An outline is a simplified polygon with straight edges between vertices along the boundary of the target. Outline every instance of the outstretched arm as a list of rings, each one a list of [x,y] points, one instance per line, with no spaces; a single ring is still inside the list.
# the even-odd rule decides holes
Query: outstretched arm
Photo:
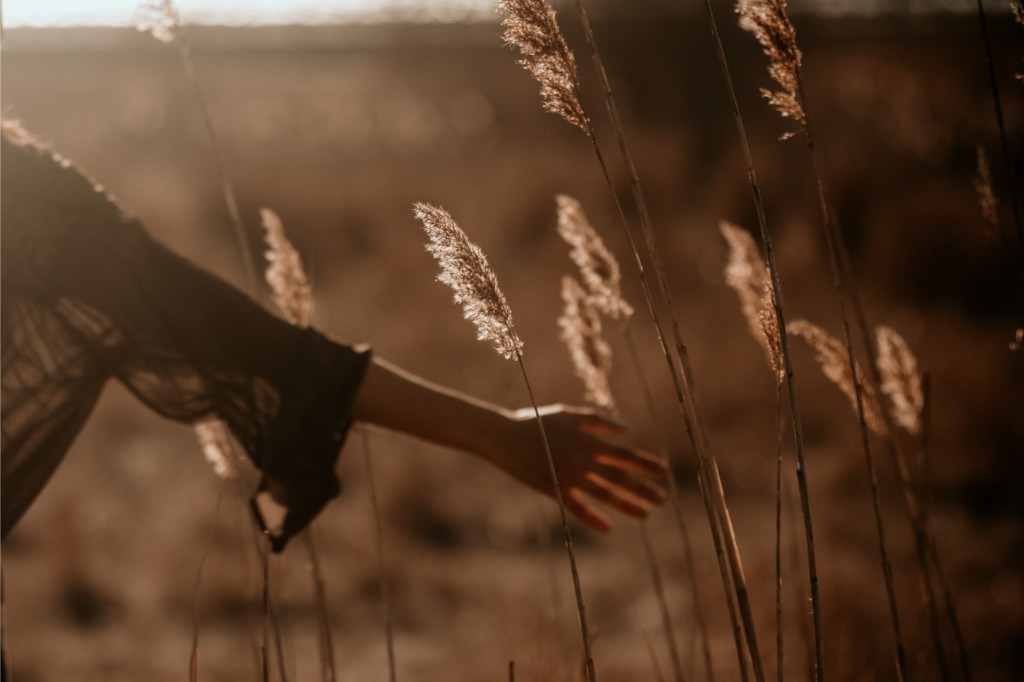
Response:
[[[533,409],[509,411],[423,380],[379,359],[372,360],[353,404],[353,418],[480,456],[523,483],[550,496],[554,493]],[[593,530],[609,531],[613,522],[593,504],[595,499],[636,518],[646,517],[652,504],[662,503],[665,491],[648,478],[664,476],[664,465],[654,456],[610,443],[601,437],[619,433],[623,428],[588,410],[553,405],[540,408],[567,509]]]

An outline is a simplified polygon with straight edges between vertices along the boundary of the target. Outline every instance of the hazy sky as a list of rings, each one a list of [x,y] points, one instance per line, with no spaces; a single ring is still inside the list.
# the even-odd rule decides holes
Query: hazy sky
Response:
[[[491,13],[490,0],[175,0],[185,23],[261,24],[298,22],[309,23],[382,15],[428,18],[451,21],[468,18],[472,14]],[[35,25],[124,25],[132,23],[134,14],[141,3],[137,0],[2,0],[4,26]]]
[[[453,21],[492,17],[495,0],[174,0],[185,22],[230,24],[323,23],[349,20],[402,19]],[[4,26],[104,25],[131,25],[140,0],[2,0]],[[968,11],[974,7],[974,0],[791,0],[792,9],[808,9],[827,14],[871,14],[878,11],[913,12],[944,11]],[[988,0],[990,11],[1007,11],[1010,3]],[[720,0],[720,4],[731,8],[734,0]]]

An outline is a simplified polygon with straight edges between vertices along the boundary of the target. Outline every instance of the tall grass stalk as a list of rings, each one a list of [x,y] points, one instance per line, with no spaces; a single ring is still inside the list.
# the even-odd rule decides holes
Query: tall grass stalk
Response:
[[[783,584],[782,561],[782,489],[784,416],[782,408],[781,384],[776,384],[776,423],[777,435],[775,509],[775,616],[776,638],[776,673],[778,682],[783,682],[784,676],[783,600],[782,595]]]
[[[331,633],[329,615],[326,604],[326,588],[319,559],[314,531],[311,526],[302,533],[302,539],[305,546],[310,560],[308,565],[314,587],[315,600],[317,608],[318,632],[318,648],[321,666],[321,677],[324,682],[335,682],[336,676],[333,648],[333,639]]]
[[[191,55],[191,46],[187,39],[177,8],[172,0],[150,0],[139,7],[135,20],[136,28],[149,33],[159,41],[173,44],[181,59],[187,79],[192,87],[207,136],[212,149],[221,183],[223,199],[235,232],[249,283],[254,291],[257,287],[256,266],[248,240],[247,231],[243,222],[227,167],[225,156],[217,135],[205,95],[199,83],[198,76]]]
[[[374,521],[375,541],[377,555],[379,580],[381,595],[381,608],[385,631],[389,676],[390,682],[397,682],[397,671],[395,662],[393,630],[389,581],[384,547],[382,523],[371,451],[369,444],[369,435],[367,429],[362,429],[361,433],[363,445],[365,467],[370,496],[371,508]]]
[[[888,556],[885,539],[884,522],[877,493],[877,476],[864,409],[863,387],[857,375],[855,354],[850,329],[849,301],[851,294],[850,262],[841,233],[829,210],[823,175],[802,82],[802,55],[796,41],[796,32],[789,18],[785,0],[741,0],[738,11],[762,44],[770,60],[770,72],[781,87],[781,91],[764,93],[781,114],[798,121],[811,158],[820,214],[820,223],[828,253],[833,282],[839,304],[848,364],[853,381],[853,388],[862,446],[872,491],[872,501],[891,622],[895,639],[897,668],[901,678],[907,679],[907,662]],[[857,319],[861,321],[863,336],[868,336],[862,308],[853,293]],[[818,677],[822,674],[823,656],[819,641],[817,655]],[[874,369],[875,357],[869,338],[867,344]]]
[[[566,121],[582,130],[590,141],[637,264],[642,287],[671,376],[690,439],[697,454],[699,475],[706,483],[701,489],[714,498],[705,504],[713,537],[719,549],[724,546],[730,558],[726,563],[719,553],[719,565],[724,585],[732,580],[758,682],[764,679],[751,611],[735,536],[728,524],[719,525],[719,520],[728,517],[725,498],[720,486],[710,484],[712,456],[708,448],[704,424],[698,418],[699,412],[693,408],[694,380],[685,368],[689,363],[678,355],[686,350],[673,311],[671,293],[653,241],[650,218],[632,159],[625,144],[624,132],[596,46],[587,15],[581,3],[576,4],[598,72],[605,100],[630,177],[630,183],[641,219],[648,256],[654,267],[662,298],[672,317],[674,350],[668,345],[645,272],[642,259],[612,180],[600,146],[582,105],[581,88],[574,60],[555,20],[555,12],[546,0],[505,0],[498,5],[505,30],[505,41],[519,48],[526,57],[521,62],[539,82],[545,109],[562,116]],[[737,654],[742,668],[744,653],[738,649]],[[718,536],[725,533],[725,542]]]
[[[979,23],[986,60],[986,67],[1003,160],[1005,167],[1014,227],[1017,252],[1017,268],[1018,286],[1024,287],[1024,227],[1022,221],[1018,184],[1005,126],[1003,109],[985,11],[982,0],[976,0]]]
[[[641,531],[641,536],[645,557],[647,562],[662,618],[665,637],[676,682],[684,682],[685,677],[674,635],[669,608],[665,594],[662,579],[647,522],[640,523]]]
[[[643,373],[629,329],[629,321],[634,309],[625,299],[621,290],[621,270],[615,257],[591,225],[578,201],[565,195],[558,195],[558,232],[571,247],[570,256],[577,266],[585,288],[570,276],[563,277],[562,295],[564,307],[558,322],[561,339],[568,348],[576,374],[584,383],[586,400],[598,407],[614,413],[617,406],[611,386],[612,351],[603,336],[602,314],[616,322],[626,341],[651,419],[658,433],[661,458],[668,468],[668,449],[649,386]],[[641,525],[645,554],[663,621],[663,629],[676,681],[683,680],[684,674],[669,610],[646,519]]]
[[[566,549],[569,560],[580,625],[586,673],[589,682],[596,682],[596,674],[583,594],[572,535],[549,441],[523,358],[523,345],[513,325],[511,311],[498,285],[497,278],[479,247],[472,243],[448,213],[442,209],[419,202],[415,207],[415,215],[421,222],[431,242],[427,248],[439,262],[443,273],[437,278],[454,290],[456,302],[462,305],[465,317],[476,325],[479,340],[492,342],[499,353],[507,359],[515,360],[520,370],[533,409],[551,480],[554,495],[559,511]]]
[[[701,592],[698,585],[691,540],[682,506],[681,496],[675,476],[671,468],[666,432],[662,421],[659,417],[651,388],[643,369],[633,336],[627,319],[619,319],[619,327],[648,411],[658,439],[660,456],[670,471],[667,482],[674,520],[679,531],[684,553],[685,577],[690,587],[691,601],[700,641],[707,682],[715,682],[714,667],[712,661],[707,623],[701,602]],[[729,612],[732,617],[735,613],[734,608],[730,607]]]
[[[716,56],[729,100],[733,118],[742,150],[761,237],[765,250],[779,336],[779,351],[787,385],[797,462],[796,470],[807,554],[812,614],[815,640],[816,676],[820,680],[824,670],[824,638],[821,620],[820,593],[810,500],[806,472],[806,462],[801,415],[792,365],[785,318],[781,282],[776,262],[773,241],[768,225],[762,193],[760,188],[745,126],[729,65],[719,33],[716,17],[710,0],[704,0],[705,11],[715,47]],[[781,629],[781,589],[777,584],[777,629]],[[781,507],[777,489],[776,511],[777,515],[776,524],[780,527]],[[777,633],[777,657],[782,658],[782,636]],[[779,664],[779,679],[781,680],[781,659]],[[777,582],[781,582],[781,576],[777,576]],[[781,552],[777,546],[777,555]]]
[[[312,291],[301,257],[287,236],[280,218],[269,208],[260,208],[260,214],[265,233],[267,266],[264,276],[270,288],[273,302],[288,322],[300,328],[306,328],[311,324],[314,311]],[[327,606],[326,589],[314,535],[314,527],[312,522],[302,534],[309,564],[310,574],[313,583],[318,619],[318,649],[321,665],[321,677],[324,682],[334,682],[337,676],[334,659],[333,643]]]
[[[226,479],[222,477],[219,483],[215,509],[209,532],[206,539],[198,568],[197,568],[193,591],[193,629],[189,669],[189,682],[198,682],[198,671],[200,608],[200,589],[203,569],[207,561],[215,533],[217,521],[219,517],[223,501],[226,484]]]

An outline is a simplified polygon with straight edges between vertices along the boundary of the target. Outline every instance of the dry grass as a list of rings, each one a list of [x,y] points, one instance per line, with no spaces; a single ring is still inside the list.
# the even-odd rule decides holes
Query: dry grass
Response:
[[[588,159],[541,116],[531,117],[531,93],[503,69],[507,54],[377,56],[372,65],[336,56],[320,72],[307,57],[276,53],[258,79],[248,80],[246,61],[210,55],[211,104],[218,121],[240,121],[228,134],[225,150],[240,157],[238,183],[243,214],[269,202],[295,220],[316,280],[320,323],[338,336],[372,340],[382,354],[501,401],[514,394],[499,372],[484,372],[486,352],[461,341],[465,330],[447,322],[442,298],[409,286],[431,278],[408,231],[407,202],[441,192],[481,229],[527,338],[544,394],[571,401],[577,392],[553,329],[564,249],[550,228],[550,196],[559,191],[578,195],[602,224],[603,190],[582,171]],[[1011,652],[1021,613],[1013,550],[1019,530],[1002,491],[1014,474],[1005,461],[1019,439],[1013,407],[1017,367],[1009,356],[999,298],[977,305],[996,267],[968,236],[977,210],[966,182],[969,141],[924,162],[903,138],[869,146],[843,136],[845,130],[890,131],[856,76],[869,69],[887,84],[898,83],[899,55],[928,55],[913,61],[915,89],[902,114],[933,125],[944,102],[964,106],[940,121],[953,139],[977,115],[971,74],[949,59],[949,42],[928,49],[896,44],[889,48],[813,43],[804,47],[836,81],[812,80],[821,135],[836,142],[831,169],[837,211],[858,241],[854,263],[873,278],[863,294],[880,319],[901,330],[935,379],[932,464],[936,494],[929,521],[944,543],[977,679],[1016,679],[1020,669]],[[187,658],[189,583],[175,567],[205,540],[217,485],[201,461],[189,463],[189,438],[138,413],[124,395],[110,397],[33,512],[5,545],[6,631],[15,669],[45,679],[175,679]],[[398,663],[408,679],[471,679],[500,676],[513,657],[517,679],[550,679],[559,666],[576,678],[579,652],[525,600],[545,578],[546,556],[520,528],[529,498],[463,460],[382,439],[379,477],[392,566]],[[730,211],[737,222],[754,222],[734,201],[742,189],[742,167],[720,157],[729,142],[709,134],[728,113],[710,104],[699,112],[672,109],[672,127],[628,113],[640,168],[656,168],[648,185],[668,271],[672,273],[704,390],[706,416],[723,455],[721,473],[747,566],[759,632],[769,633],[771,477],[766,464],[771,389],[720,276],[721,249],[708,216]],[[30,59],[14,57],[5,63],[5,91],[32,127],[41,128],[141,214],[160,238],[239,280],[234,247],[217,237],[217,179],[189,160],[204,154],[175,108],[165,111],[171,146],[121,126],[138,80],[160,62],[150,55],[133,62],[87,55],[49,79],[45,93],[19,75]],[[868,524],[864,484],[857,478],[854,437],[831,402],[811,399],[806,414],[819,535],[826,642],[832,677],[879,679],[894,674]],[[366,482],[351,456],[341,459],[347,489],[323,520],[323,558],[334,583],[329,610],[346,678],[383,678],[385,640],[376,626],[377,590]],[[595,651],[602,680],[650,679],[651,661],[640,633],[656,629],[658,616],[630,531],[605,540],[581,536],[580,560],[592,616],[601,628]],[[789,181],[801,168],[768,143],[778,132],[769,125],[753,129],[779,231],[778,251],[792,309],[818,320],[829,314],[820,264],[809,252],[805,212]],[[248,660],[235,566],[223,555],[233,536],[227,522],[217,524],[205,577],[203,679],[237,679],[239,662]],[[352,101],[382,97],[366,142],[313,143],[319,135],[355,136],[347,111],[331,109],[319,128],[279,116],[270,138],[245,116],[261,110],[254,97],[265,77],[299,89],[297,102],[341,87]],[[663,564],[669,607],[680,628],[682,667],[702,678],[688,642],[689,588],[681,542],[666,518],[655,518],[649,528]],[[420,111],[441,112],[439,138],[416,152],[386,153],[386,113],[398,106],[378,90],[410,93]],[[714,661],[722,680],[736,677],[728,619],[715,587],[711,541],[704,530],[694,534],[697,572],[706,587]],[[279,600],[291,609],[293,679],[313,678],[315,631],[312,600],[294,587]],[[458,137],[447,108],[468,101],[458,88],[473,78],[496,117],[480,137]],[[88,628],[68,623],[56,564],[86,582],[105,616]],[[897,520],[890,530],[899,599],[913,605],[908,529]],[[91,69],[115,74],[75,102],[76,128],[62,127],[57,97]],[[797,617],[786,629],[786,678],[805,679]],[[668,376],[652,373],[658,410],[674,409]],[[926,624],[912,618],[905,624],[911,653],[927,641]],[[639,396],[627,394],[621,407],[629,423],[646,424]],[[301,585],[294,555],[276,567],[278,584]],[[687,512],[697,513],[690,469],[679,477]],[[656,370],[654,343],[640,336],[641,364]],[[644,54],[618,47],[608,61],[631,65]],[[636,108],[646,102],[640,80],[624,86]],[[808,371],[801,387],[812,397],[825,390]],[[619,625],[626,606],[639,612],[640,627]],[[654,429],[640,426],[629,442],[655,442]],[[116,643],[131,639],[148,653],[143,661]],[[883,475],[882,509],[898,503]],[[918,669],[924,678],[936,675],[929,651]],[[177,160],[163,168],[136,162],[163,156]],[[686,452],[682,435],[669,437],[672,454]],[[364,90],[338,74],[360,70]],[[214,189],[192,198],[188,188],[201,181]],[[65,506],[74,521],[57,537]],[[793,614],[806,612],[806,601],[793,596]],[[855,107],[846,89],[861,85]],[[639,289],[627,272],[626,292]]]

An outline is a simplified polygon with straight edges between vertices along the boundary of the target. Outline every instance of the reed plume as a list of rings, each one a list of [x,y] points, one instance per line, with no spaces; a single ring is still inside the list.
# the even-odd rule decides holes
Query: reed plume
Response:
[[[477,326],[478,340],[491,342],[500,355],[508,359],[521,359],[523,344],[513,328],[512,314],[504,295],[499,288],[496,276],[480,248],[471,242],[446,210],[423,203],[416,203],[414,207],[414,215],[422,223],[430,241],[426,248],[440,264],[442,272],[437,279],[453,289],[455,302],[462,306],[465,318]]]
[[[895,330],[886,326],[877,326],[876,333],[878,370],[882,378],[880,389],[889,399],[891,406],[890,415],[893,421],[915,436],[920,435],[922,430],[922,413],[924,405],[924,399],[921,376],[918,370],[916,359],[906,342]]]
[[[765,352],[776,383],[781,384],[785,378],[778,321],[775,311],[775,303],[769,270],[761,256],[756,243],[748,232],[726,221],[721,221],[720,230],[730,247],[729,259],[725,271],[726,282],[738,295],[742,312],[753,335]]]
[[[761,93],[782,116],[796,121],[805,128],[808,122],[800,89],[800,69],[802,61],[802,54],[796,42],[796,31],[788,15],[787,0],[739,0],[737,7],[741,27],[752,32],[762,47],[769,60],[769,74],[779,86],[778,90],[761,89]],[[783,139],[791,137],[796,133],[790,132],[783,135]]]
[[[857,407],[856,391],[859,385],[861,396],[865,422],[876,435],[885,435],[886,431],[885,422],[880,405],[871,386],[866,383],[864,375],[859,365],[854,364],[856,374],[851,373],[847,350],[843,342],[831,335],[823,329],[805,320],[796,320],[788,325],[789,332],[804,339],[816,351],[816,358],[824,374],[846,395],[855,411]]]
[[[137,30],[148,33],[161,42],[171,43],[179,39],[181,23],[180,15],[172,0],[149,0],[138,7],[135,13],[133,23]]]
[[[545,454],[556,502],[559,509],[563,533],[571,571],[581,631],[586,677],[589,682],[597,682],[582,590],[572,536],[569,527],[567,514],[548,438],[525,366],[522,349],[523,345],[513,326],[511,311],[485,256],[444,209],[424,203],[415,203],[414,215],[421,222],[430,241],[427,248],[441,266],[442,272],[437,279],[453,289],[455,302],[462,305],[465,317],[474,323],[478,331],[478,340],[491,341],[501,356],[517,361],[530,398]]]
[[[976,165],[975,174],[972,179],[972,184],[976,193],[981,216],[991,228],[990,234],[994,235],[999,234],[998,201],[995,195],[992,182],[991,168],[984,148],[979,144],[976,148]]]
[[[610,375],[612,364],[612,350],[603,337],[601,320],[593,301],[579,282],[571,276],[563,276],[561,293],[564,305],[563,312],[558,321],[559,336],[568,348],[576,375],[584,384],[586,401],[613,413],[616,408],[610,384]]]
[[[590,138],[594,134],[580,99],[577,70],[574,57],[557,23],[555,10],[547,0],[502,0],[497,7],[503,29],[503,38],[506,44],[519,50],[524,57],[517,62],[531,74],[540,86],[544,110],[557,115],[581,130]]]
[[[604,315],[614,320],[625,320],[633,315],[634,309],[624,298],[621,287],[621,272],[619,263],[592,226],[586,216],[579,201],[567,195],[556,196],[559,234],[571,248],[570,257],[579,269],[581,277],[589,292],[592,304]]]
[[[304,269],[301,257],[285,234],[283,225],[276,213],[269,208],[260,208],[260,214],[267,246],[266,256],[268,263],[265,273],[265,278],[271,289],[273,302],[291,324],[304,328],[310,325],[314,307],[311,288]]]
[[[194,430],[204,456],[211,465],[216,475],[222,478],[232,478],[238,473],[231,456],[231,445],[227,428],[220,419],[208,419],[194,424]]]

